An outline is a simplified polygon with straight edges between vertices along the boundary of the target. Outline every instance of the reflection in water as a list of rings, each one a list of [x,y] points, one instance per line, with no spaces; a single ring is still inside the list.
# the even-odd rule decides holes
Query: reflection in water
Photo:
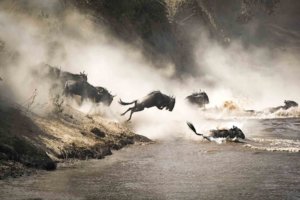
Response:
[[[174,139],[166,141],[161,141],[154,144],[142,146],[137,144],[113,153],[115,154],[102,160],[95,160],[79,162],[70,167],[62,167],[53,172],[42,172],[34,176],[2,181],[0,183],[0,199],[31,199],[35,198],[46,199],[227,199],[300,199],[300,158],[299,153],[277,152],[270,152],[246,148],[243,144],[227,143],[220,144],[184,139]],[[253,121],[257,126],[256,132],[251,133],[247,129],[245,134],[250,136],[249,141],[253,146],[258,145],[264,146],[266,141],[279,141],[283,140],[296,142],[300,140],[299,127],[299,119],[266,120]],[[278,133],[278,129],[272,129],[273,126],[283,131]]]

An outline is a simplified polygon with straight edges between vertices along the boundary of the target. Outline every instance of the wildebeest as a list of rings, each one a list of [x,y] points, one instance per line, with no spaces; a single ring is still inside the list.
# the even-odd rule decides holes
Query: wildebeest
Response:
[[[209,99],[207,94],[205,93],[207,92],[203,92],[199,91],[201,92],[196,92],[186,97],[186,98],[190,103],[200,106],[198,107],[202,107],[209,103]]]
[[[41,78],[45,78],[49,79],[53,82],[57,84],[61,84],[62,88],[65,85],[66,81],[70,80],[79,81],[84,80],[82,81],[87,81],[87,75],[84,71],[79,73],[80,74],[75,74],[65,71],[64,71],[57,67],[52,66],[48,64],[44,64],[42,67],[41,71],[33,71],[33,74],[36,75],[40,76]]]
[[[97,89],[99,95],[100,94],[102,96],[101,101],[102,102],[106,105],[108,105],[108,106],[112,103],[113,99],[116,95],[111,95],[111,91],[110,93],[106,88],[98,86],[94,87]]]
[[[81,74],[74,74],[69,72],[63,71],[61,71],[60,74],[59,78],[62,83],[64,83],[69,80],[78,81],[83,81],[87,82],[87,73],[86,75],[84,71],[82,72],[79,73]]]
[[[245,139],[245,136],[241,129],[237,128],[239,127],[233,126],[232,128],[228,129],[220,129],[210,130],[210,135],[208,136],[202,135],[204,134],[197,133],[197,132],[193,124],[189,122],[187,122],[187,124],[189,127],[195,134],[203,137],[209,141],[211,141],[213,137],[214,138],[224,138],[229,139],[235,141],[234,139],[240,139],[238,138]]]
[[[68,80],[79,81],[87,81],[87,75],[84,71],[79,73],[80,74],[75,74],[65,71],[64,71],[57,67],[52,66],[48,64],[42,64],[39,69],[37,69],[32,71],[32,75],[37,77],[50,84],[49,87],[50,85],[49,91],[50,95],[55,95],[60,93],[64,90],[65,84]]]
[[[294,102],[296,101],[289,100],[285,100],[284,103],[286,105],[282,106],[274,107],[269,109],[270,112],[272,113],[277,111],[281,109],[286,110],[292,107],[298,107],[298,103]]]
[[[64,92],[65,96],[76,95],[77,95],[81,96],[81,100],[89,99],[96,103],[103,103],[103,104],[108,106],[112,103],[114,96],[111,95],[108,91],[108,90],[102,87],[95,87],[90,84],[86,81],[79,81],[69,80],[65,82]]]
[[[150,93],[142,99],[133,101],[128,103],[124,102],[120,99],[119,102],[122,105],[127,105],[134,104],[134,106],[128,109],[123,113],[120,115],[124,115],[128,112],[131,111],[128,121],[131,119],[132,115],[134,112],[138,112],[144,110],[144,108],[156,107],[161,110],[164,108],[167,110],[172,111],[175,105],[175,98],[164,94],[159,91],[154,91]]]

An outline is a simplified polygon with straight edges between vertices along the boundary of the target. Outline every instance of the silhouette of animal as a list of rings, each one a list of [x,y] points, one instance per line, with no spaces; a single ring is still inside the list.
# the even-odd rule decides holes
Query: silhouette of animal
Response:
[[[201,92],[197,92],[190,95],[185,98],[192,104],[198,105],[199,107],[203,107],[207,104],[209,103],[209,99],[207,94],[205,93],[207,92],[203,92],[199,91]]]
[[[86,81],[81,81],[67,80],[65,84],[64,91],[64,95],[66,96],[70,96],[77,95],[81,96],[81,100],[89,99],[96,103],[103,103],[103,104],[108,106],[112,103],[114,96],[109,93],[107,89],[106,89],[102,87],[95,87],[90,84]]]
[[[296,101],[289,100],[285,100],[284,103],[286,105],[282,106],[274,107],[269,109],[270,112],[272,113],[277,111],[281,109],[286,110],[292,107],[298,107],[298,103],[294,102]]]
[[[128,103],[124,102],[120,99],[119,102],[121,105],[127,105],[134,104],[134,106],[128,109],[123,113],[121,114],[122,116],[126,114],[126,113],[130,111],[130,115],[127,121],[128,121],[132,118],[132,114],[135,112],[138,112],[144,110],[145,108],[156,107],[161,110],[165,108],[165,109],[170,111],[170,112],[174,109],[175,103],[176,102],[175,98],[164,94],[159,91],[153,91],[143,98],[139,100],[135,100],[131,102]]]
[[[233,126],[232,128],[228,129],[220,129],[210,130],[210,135],[206,136],[200,133],[197,133],[197,132],[193,124],[189,122],[187,122],[188,127],[197,135],[201,136],[211,142],[212,138],[222,138],[231,139],[231,140],[236,138],[237,139],[242,138],[240,139],[245,139],[245,136],[241,129],[237,128],[239,127]]]

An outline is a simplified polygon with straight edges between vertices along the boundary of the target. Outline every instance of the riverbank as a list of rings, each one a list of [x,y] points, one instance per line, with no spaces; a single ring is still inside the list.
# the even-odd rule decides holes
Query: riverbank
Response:
[[[69,106],[64,107],[63,112],[51,113],[42,116],[8,105],[0,105],[0,179],[11,177],[18,177],[27,174],[33,173],[36,169],[49,170],[55,170],[58,163],[63,162],[69,159],[77,159],[81,160],[92,159],[101,159],[108,155],[112,155],[112,150],[117,150],[122,148],[127,145],[133,144],[137,142],[150,142],[148,138],[135,134],[130,127],[130,124],[122,124],[108,120],[98,115],[86,115],[76,110]]]

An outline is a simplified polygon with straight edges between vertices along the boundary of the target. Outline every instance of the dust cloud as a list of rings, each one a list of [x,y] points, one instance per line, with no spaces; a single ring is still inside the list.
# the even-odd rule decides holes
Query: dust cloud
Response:
[[[109,32],[105,26],[96,24],[85,15],[70,9],[57,11],[59,1],[32,1],[25,7],[33,12],[31,14],[21,9],[5,9],[5,6],[0,9],[0,39],[4,44],[4,49],[1,53],[0,72],[4,80],[1,87],[2,95],[6,95],[18,103],[23,104],[37,91],[35,102],[36,106],[36,111],[40,111],[41,106],[47,107],[49,103],[49,83],[34,76],[31,72],[43,63],[59,67],[63,70],[78,73],[84,70],[88,75],[88,82],[93,85],[106,87],[113,95],[117,95],[109,108],[94,105],[90,102],[85,102],[78,110],[90,114],[100,114],[118,122],[124,122],[128,116],[121,117],[120,114],[128,108],[117,103],[119,97],[124,101],[130,101],[144,97],[153,90],[159,90],[168,95],[176,96],[176,104],[173,112],[165,111],[160,111],[154,108],[133,114],[132,124],[136,132],[154,139],[174,137],[179,136],[185,138],[198,139],[186,126],[185,121],[194,122],[200,131],[204,132],[217,127],[229,128],[233,125],[243,128],[245,121],[236,120],[218,121],[212,120],[216,118],[221,119],[228,114],[222,110],[224,101],[233,101],[243,109],[261,109],[267,107],[281,105],[284,99],[300,100],[296,91],[299,91],[299,58],[293,53],[252,46],[246,48],[238,41],[232,40],[229,45],[223,46],[209,38],[205,33],[199,33],[195,55],[199,67],[198,74],[188,75],[178,78],[174,77],[176,69],[172,62],[158,69],[145,60],[141,50],[110,36]],[[201,109],[187,104],[185,97],[195,91],[200,89],[205,90],[210,98],[210,103],[206,109],[210,115],[205,114]],[[47,13],[41,12],[41,8],[46,9]],[[211,112],[217,109],[223,112]]]

